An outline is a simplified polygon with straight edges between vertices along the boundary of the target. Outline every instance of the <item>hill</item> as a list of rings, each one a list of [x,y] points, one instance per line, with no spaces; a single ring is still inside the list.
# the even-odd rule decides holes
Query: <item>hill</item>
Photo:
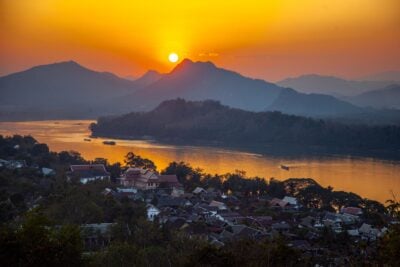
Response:
[[[309,93],[326,94],[331,95],[337,97],[352,96],[356,95],[372,90],[380,89],[391,84],[391,82],[385,81],[357,81],[347,80],[331,76],[326,76],[311,74],[309,75],[303,75],[298,77],[285,79],[277,83],[279,85],[285,87],[289,87],[303,93]]]
[[[150,111],[162,102],[169,99],[180,98],[196,101],[212,99],[234,108],[257,112],[268,110],[303,116],[324,117],[334,117],[357,116],[366,112],[366,110],[345,102],[334,97],[320,94],[305,94],[261,80],[245,77],[235,72],[220,68],[209,62],[195,62],[185,59],[169,73],[161,74],[151,70],[140,78],[133,81],[121,78],[109,73],[92,71],[72,61],[40,66],[0,78],[0,119],[7,120],[14,119],[18,120],[41,119],[72,119],[93,118],[105,115],[116,115],[134,111]]]
[[[292,89],[288,88],[284,88],[262,80],[248,78],[234,72],[216,67],[212,62],[195,62],[185,59],[173,70],[154,83],[146,87],[140,89],[127,96],[116,99],[121,108],[132,107],[137,111],[148,111],[154,108],[163,101],[175,98],[183,98],[188,100],[199,101],[211,99],[219,101],[223,104],[232,107],[252,111],[259,111],[270,110],[279,111],[290,114],[310,116],[341,116],[352,113],[360,113],[364,110],[338,99],[321,95],[311,95],[299,93]]]
[[[400,70],[392,70],[394,71],[389,71],[378,73],[373,74],[366,76],[360,78],[359,80],[366,81],[380,81],[399,82],[400,84]]]
[[[396,85],[394,84],[383,89],[370,91],[356,96],[350,97],[347,100],[355,105],[363,107],[386,108],[400,109],[400,85]]]
[[[171,142],[181,141],[185,142],[202,141],[206,142],[233,145],[252,145],[263,146],[269,144],[280,144],[284,146],[298,145],[343,148],[389,150],[400,149],[400,127],[390,126],[380,126],[370,127],[362,125],[346,125],[301,117],[282,114],[278,112],[252,112],[226,107],[215,101],[194,102],[177,99],[163,102],[152,111],[144,113],[131,113],[117,117],[105,117],[98,119],[97,123],[91,125],[92,135],[99,136],[125,138],[140,138],[146,136],[150,136],[163,140]]]
[[[28,70],[6,76],[0,78],[0,113],[21,114],[22,117],[32,115],[31,111],[36,112],[38,116],[41,111],[45,117],[50,116],[62,117],[69,116],[85,117],[108,113],[108,106],[104,104],[108,99],[128,94],[137,88],[134,82],[120,78],[115,75],[110,73],[92,71],[72,61],[34,67]]]

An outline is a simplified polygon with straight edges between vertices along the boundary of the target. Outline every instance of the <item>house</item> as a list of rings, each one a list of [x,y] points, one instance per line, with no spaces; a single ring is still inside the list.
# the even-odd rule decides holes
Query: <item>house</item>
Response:
[[[148,204],[147,207],[147,219],[150,221],[154,221],[155,218],[159,215],[161,211],[158,208],[151,204]]]
[[[294,197],[285,196],[282,200],[288,203],[293,206],[297,206],[298,204],[298,202],[296,198]]]
[[[84,224],[80,226],[81,231],[81,235],[84,241],[84,245],[86,250],[96,250],[100,248],[103,248],[109,245],[111,241],[111,227],[117,224],[113,223],[100,223],[98,224]]]
[[[217,207],[219,211],[220,210],[226,210],[228,209],[226,205],[224,203],[217,201],[214,200],[210,202],[209,206],[212,207]]]
[[[342,220],[337,214],[330,212],[326,212],[324,217],[323,220],[323,224],[327,227],[329,227],[337,233],[340,233],[342,230],[342,225],[343,221]]]
[[[120,184],[124,186],[128,186],[135,187],[142,190],[148,190],[160,188],[180,188],[182,187],[177,178],[176,175],[160,175],[155,171],[139,168],[133,167],[135,168],[130,168],[124,173],[120,179]]]
[[[9,169],[18,169],[27,167],[27,165],[25,161],[26,160],[12,160],[8,161],[8,162],[6,166]]]
[[[192,193],[196,195],[198,195],[202,193],[207,193],[207,192],[204,188],[198,187],[196,187],[193,191]]]
[[[312,248],[309,242],[305,240],[293,240],[287,245],[290,247],[294,248],[298,250],[306,251],[307,250],[311,250]]]
[[[285,233],[289,231],[291,227],[287,222],[283,221],[281,222],[275,223],[271,225],[271,228],[276,231],[280,233]]]
[[[316,222],[316,218],[315,218],[311,216],[307,216],[307,217],[302,218],[300,221],[299,227],[314,228],[314,226]]]
[[[110,178],[110,173],[106,171],[105,166],[102,164],[87,164],[85,165],[71,165],[70,168],[70,172],[67,173],[67,176],[70,180],[76,177],[77,177],[82,184],[85,184],[92,181],[101,180],[109,180]]]
[[[167,196],[166,196],[158,199],[157,200],[157,207],[159,208],[170,207],[174,208],[183,207],[187,207],[192,205],[190,201],[182,198],[175,198]]]
[[[380,237],[382,233],[381,232],[379,229],[375,228],[369,224],[363,223],[359,229],[358,230],[359,234],[365,239],[370,240],[375,240],[379,237]]]
[[[139,168],[128,168],[125,173],[124,173],[120,179],[120,184],[124,186],[133,187],[135,187],[144,190],[154,189],[158,187],[158,177],[156,173],[156,172],[150,170]]]
[[[173,188],[182,189],[182,185],[179,182],[176,175],[158,175],[158,181],[159,187],[164,188]]]
[[[284,202],[288,203],[290,207],[295,208],[293,209],[297,209],[299,208],[299,204],[297,199],[294,197],[285,196],[282,200]]]
[[[358,229],[349,229],[351,230],[347,230],[348,235],[352,237],[358,237],[359,235],[360,234]]]
[[[134,200],[140,200],[144,201],[144,196],[138,192],[139,191],[135,188],[116,188],[116,195],[121,198],[125,198],[124,197]]]
[[[112,196],[116,193],[111,189],[109,188],[105,188],[102,192],[103,195],[106,196]]]
[[[355,207],[343,207],[340,211],[342,212],[340,213],[352,215],[354,216],[358,216],[362,215],[362,211],[361,208]]]
[[[252,225],[259,227],[265,228],[270,227],[273,221],[273,218],[270,216],[254,216],[249,218],[253,219]]]
[[[182,197],[186,194],[185,193],[182,187],[173,187],[171,194],[172,197]]]
[[[56,173],[54,170],[49,168],[43,167],[41,170],[41,171],[44,177],[45,176],[54,176]]]
[[[284,208],[288,207],[289,203],[287,202],[277,198],[273,198],[269,203],[269,204],[271,207]]]
[[[1,167],[5,167],[10,163],[6,160],[0,159],[0,169]]]

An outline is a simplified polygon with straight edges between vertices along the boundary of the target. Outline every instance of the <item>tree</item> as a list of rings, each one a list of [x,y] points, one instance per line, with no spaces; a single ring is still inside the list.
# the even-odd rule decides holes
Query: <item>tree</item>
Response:
[[[194,169],[189,164],[182,161],[180,162],[179,163],[174,161],[169,164],[163,172],[162,170],[162,174],[175,174],[177,177],[179,182],[183,184],[185,183],[189,175],[193,173],[194,171]]]
[[[379,252],[381,260],[386,264],[390,266],[398,266],[400,257],[400,223],[395,223],[390,226],[387,232],[383,237],[379,245]],[[390,215],[399,222],[400,220],[400,202],[398,202],[395,197],[391,200],[388,200],[387,203],[388,203],[387,210]]]
[[[81,256],[82,252],[82,245],[79,228],[75,226],[62,226],[59,230],[51,226],[47,218],[33,210],[26,215],[23,223],[18,227],[14,228],[5,226],[0,231],[0,261],[3,266],[81,266],[83,263]]]
[[[137,155],[132,152],[128,152],[125,157],[125,159],[124,161],[127,166],[131,167],[135,167],[142,168],[154,171],[156,170],[156,166],[153,161],[152,161],[148,159],[140,157],[142,156]]]

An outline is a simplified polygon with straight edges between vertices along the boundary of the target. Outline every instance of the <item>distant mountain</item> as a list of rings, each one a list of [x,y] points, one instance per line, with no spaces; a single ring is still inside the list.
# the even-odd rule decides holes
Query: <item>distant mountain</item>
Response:
[[[50,115],[49,111],[55,111],[61,117],[65,115],[70,116],[74,114],[79,117],[96,116],[108,112],[109,107],[104,104],[108,99],[128,94],[134,91],[138,87],[134,82],[120,78],[110,73],[92,71],[72,61],[47,65],[39,66],[20,72],[5,76],[0,78],[0,112],[11,113],[20,113],[22,114],[28,110],[40,110]]]
[[[400,85],[392,85],[390,86],[383,88],[385,89],[370,91],[353,97],[349,97],[347,100],[355,105],[363,107],[384,108],[389,108],[400,109]]]
[[[362,112],[362,110],[349,104],[335,98],[322,95],[309,95],[300,93],[288,88],[284,88],[262,80],[248,78],[234,72],[216,67],[212,62],[195,62],[185,59],[172,71],[148,86],[134,92],[130,95],[116,100],[119,104],[121,108],[126,107],[135,107],[135,110],[147,111],[154,108],[163,101],[175,98],[183,98],[189,100],[205,100],[209,99],[219,101],[225,105],[246,110],[253,111],[275,110],[291,114],[312,116],[316,115],[327,116],[334,116]]]
[[[234,72],[218,68],[212,62],[195,62],[185,59],[170,72],[154,83],[144,88],[133,93],[130,98],[126,97],[120,101],[128,106],[134,104],[135,108],[141,110],[151,110],[164,100],[180,97],[190,100],[202,100],[209,99],[218,100],[227,105],[240,108],[252,110],[263,110],[277,98],[282,89],[274,84],[259,80],[251,79]]]
[[[189,100],[216,100],[225,105],[251,111],[263,111],[268,110],[279,111],[290,114],[321,117],[326,116],[332,117],[353,115],[365,112],[363,108],[357,107],[333,97],[319,94],[303,94],[289,88],[285,88],[262,80],[247,78],[235,72],[216,67],[212,62],[195,62],[185,59],[173,69],[170,73],[162,74],[152,71],[133,81],[121,78],[109,73],[92,71],[74,62],[64,62],[41,66],[0,78],[0,119],[35,119],[58,118],[94,118],[102,115],[119,114],[135,111],[148,111],[154,108],[163,101],[176,98],[183,98]]]
[[[147,86],[153,83],[154,83],[163,77],[163,74],[160,73],[154,70],[148,70],[144,75],[139,78],[135,80],[134,80],[136,85],[142,87]]]
[[[366,76],[359,78],[359,80],[364,81],[382,81],[395,82],[399,82],[400,84],[400,70],[396,71],[390,71],[378,73]]]
[[[115,117],[104,117],[99,119],[97,123],[91,125],[92,135],[97,136],[123,138],[141,138],[145,136],[150,136],[166,142],[186,142],[192,144],[198,142],[238,146],[247,145],[256,145],[260,148],[269,144],[280,145],[282,149],[300,145],[307,146],[319,146],[329,148],[393,150],[400,149],[400,127],[392,126],[378,126],[370,127],[363,125],[349,125],[288,115],[277,112],[253,112],[227,107],[215,101],[186,101],[182,99],[164,101],[152,111],[131,113]]]
[[[344,116],[349,115],[353,117],[358,114],[366,112],[366,110],[357,107],[345,101],[339,100],[332,96],[320,94],[305,94],[299,93],[294,90],[284,90],[278,97],[266,110],[273,111],[280,111],[289,114],[293,114],[314,117],[325,117]]]
[[[380,89],[391,84],[390,82],[384,81],[357,81],[347,80],[331,76],[325,76],[310,74],[312,75],[305,75],[293,78],[289,78],[281,81],[276,84],[285,87],[289,87],[294,89],[300,92],[307,93],[328,94],[337,97],[353,96],[369,91],[373,90]]]

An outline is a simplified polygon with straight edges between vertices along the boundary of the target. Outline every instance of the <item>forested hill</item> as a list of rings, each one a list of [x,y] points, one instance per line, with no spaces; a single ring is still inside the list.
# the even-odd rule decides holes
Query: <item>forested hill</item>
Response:
[[[223,144],[248,145],[283,144],[287,145],[300,144],[310,146],[335,147],[358,149],[391,150],[391,151],[400,149],[400,126],[376,126],[350,125],[283,114],[278,112],[252,112],[226,107],[215,101],[192,102],[181,99],[164,101],[152,111],[144,113],[131,113],[117,117],[105,117],[99,118],[97,123],[91,125],[92,135],[125,138],[138,138],[149,136],[166,141],[182,141],[187,142],[198,141],[215,142]]]

